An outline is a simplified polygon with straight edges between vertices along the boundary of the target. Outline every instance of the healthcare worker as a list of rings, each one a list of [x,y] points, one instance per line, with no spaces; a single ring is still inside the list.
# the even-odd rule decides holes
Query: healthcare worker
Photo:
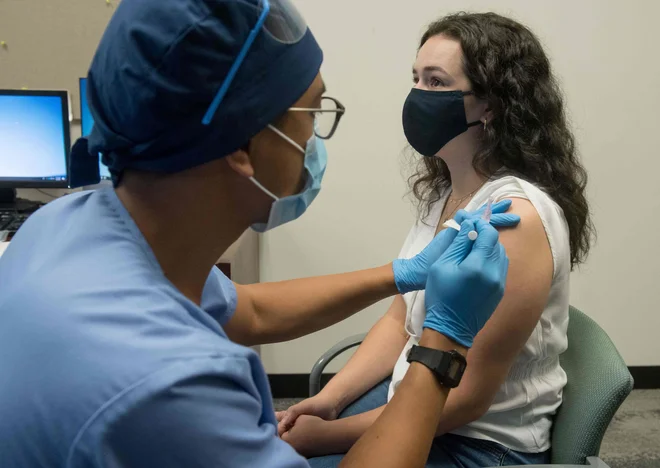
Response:
[[[246,286],[235,285],[214,267],[215,260],[250,226],[261,233],[299,217],[318,193],[327,160],[322,139],[332,136],[344,108],[337,101],[322,97],[325,89],[319,74],[322,52],[297,11],[285,0],[122,0],[108,26],[88,73],[88,97],[95,124],[92,134],[74,145],[71,166],[73,184],[97,182],[99,152],[113,177],[113,188],[73,194],[48,204],[27,220],[0,261],[0,462],[6,467],[212,467],[304,467],[308,463],[278,436],[268,383],[257,354],[244,345],[288,340],[328,326],[390,295],[426,288],[426,328],[418,354],[388,410],[346,457],[345,466],[422,466],[448,391],[460,378],[466,350],[502,297],[508,262],[495,229],[476,214],[460,213],[461,231],[445,230],[419,255],[374,269],[324,277]],[[490,223],[514,226],[519,219],[506,213],[507,203],[501,203]]]

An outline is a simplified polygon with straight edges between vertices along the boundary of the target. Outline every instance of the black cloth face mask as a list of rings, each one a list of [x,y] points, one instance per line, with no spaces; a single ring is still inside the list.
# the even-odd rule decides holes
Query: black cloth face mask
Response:
[[[435,156],[449,141],[468,130],[469,127],[479,125],[482,121],[467,122],[464,104],[464,96],[473,94],[473,91],[429,91],[413,88],[410,93],[403,107],[403,126],[406,137],[411,146],[422,155],[429,157]]]

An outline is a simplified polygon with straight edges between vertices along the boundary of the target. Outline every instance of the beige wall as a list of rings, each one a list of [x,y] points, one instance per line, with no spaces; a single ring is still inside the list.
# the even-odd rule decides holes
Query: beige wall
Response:
[[[78,79],[86,74],[89,65],[105,27],[115,9],[118,0],[110,0],[108,4],[103,0],[0,0],[0,40],[6,43],[7,48],[0,48],[0,88],[61,89],[68,89],[73,103],[72,113],[79,118],[79,102]]]
[[[410,73],[417,42],[426,24],[446,12],[461,10],[492,10],[510,15],[526,23],[541,37],[562,81],[575,130],[590,177],[589,195],[600,236],[587,265],[573,275],[572,302],[596,319],[615,341],[629,365],[660,365],[660,285],[660,243],[657,239],[660,207],[658,132],[660,100],[660,66],[658,58],[660,2],[649,0],[617,1],[590,0],[556,1],[502,0],[495,1],[419,0],[414,1],[336,0],[329,2],[297,0],[298,5],[324,49],[326,57],[323,68],[329,94],[343,101],[348,111],[335,138],[328,143],[330,159],[322,193],[304,218],[263,237],[261,247],[261,279],[267,281],[353,270],[383,264],[396,256],[414,217],[409,202],[403,198],[406,190],[401,171],[401,154],[405,144],[399,113],[411,84]],[[262,347],[262,356],[268,373],[306,373],[324,350],[343,337],[367,330],[388,307],[388,300],[336,326],[293,342]]]

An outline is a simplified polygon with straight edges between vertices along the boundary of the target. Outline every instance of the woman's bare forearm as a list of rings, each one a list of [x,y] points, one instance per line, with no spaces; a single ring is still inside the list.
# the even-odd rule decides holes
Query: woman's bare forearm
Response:
[[[395,364],[408,338],[404,328],[406,309],[405,303],[401,296],[397,295],[388,310],[371,329],[363,342],[348,362],[342,369],[322,390],[321,395],[336,403],[337,412],[341,411],[349,404],[380,382],[391,375]]]
[[[323,436],[327,444],[324,448],[328,454],[348,452],[351,448],[367,431],[382,413],[386,406],[384,405],[375,409],[349,417],[330,421],[327,425],[327,433]]]

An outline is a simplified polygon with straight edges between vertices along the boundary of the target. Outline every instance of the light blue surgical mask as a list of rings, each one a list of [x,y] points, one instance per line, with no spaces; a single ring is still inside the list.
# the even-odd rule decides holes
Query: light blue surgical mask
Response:
[[[275,195],[267,189],[253,177],[249,179],[260,189],[274,200],[270,210],[269,218],[267,223],[256,223],[251,226],[254,231],[261,233],[272,229],[299,218],[306,210],[320,192],[322,179],[327,165],[327,152],[324,142],[313,134],[306,144],[306,150],[281,131],[270,124],[269,128],[304,154],[304,165],[306,180],[303,190],[297,194],[281,198]]]

